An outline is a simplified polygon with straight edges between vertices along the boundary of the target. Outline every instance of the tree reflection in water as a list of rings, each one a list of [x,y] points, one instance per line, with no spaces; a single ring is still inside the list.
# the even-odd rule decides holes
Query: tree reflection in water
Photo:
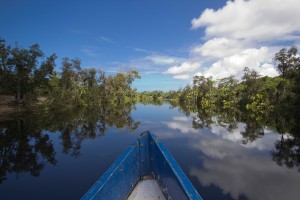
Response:
[[[69,113],[63,113],[68,116],[64,120],[58,121],[56,129],[51,131],[57,131],[61,132],[60,137],[62,141],[63,151],[66,154],[70,154],[76,157],[80,155],[81,142],[85,139],[94,139],[103,136],[109,127],[115,127],[119,128],[128,127],[129,131],[133,131],[137,129],[140,123],[141,122],[135,122],[131,116],[131,112],[134,107],[132,105],[128,106],[118,107],[118,109],[113,106],[105,105],[107,106],[96,107],[92,108],[92,107],[82,110]]]
[[[182,112],[187,116],[193,115],[192,127],[195,129],[211,128],[211,124],[217,124],[218,126],[227,127],[229,134],[237,128],[237,123],[243,123],[245,128],[239,132],[243,136],[242,143],[244,144],[251,143],[264,136],[267,128],[275,131],[279,134],[281,134],[281,139],[274,144],[274,148],[272,152],[272,159],[280,166],[284,165],[289,168],[298,167],[300,172],[300,120],[298,114],[297,107],[290,106],[290,109],[279,107],[273,110],[266,110],[262,113],[255,113],[248,110],[240,110],[233,108],[223,109],[225,108],[198,108],[197,110],[190,108],[185,105],[179,105]]]
[[[131,105],[125,106],[111,106],[110,105],[98,107],[89,107],[83,110],[68,110],[61,113],[56,110],[50,112],[38,113],[24,113],[17,116],[9,116],[1,117],[0,122],[0,151],[1,155],[0,166],[0,183],[6,180],[8,174],[15,174],[28,173],[34,176],[39,176],[47,163],[54,165],[58,162],[55,158],[56,153],[53,144],[48,135],[42,131],[56,132],[60,133],[61,144],[63,153],[76,157],[80,155],[81,144],[84,139],[94,139],[103,136],[108,128],[114,126],[118,128],[128,127],[129,131],[133,131],[138,128],[140,122],[135,122],[131,116],[131,111],[135,107]]]
[[[11,174],[13,173],[17,174],[24,173],[29,173],[33,176],[39,176],[45,165],[44,161],[45,161],[53,165],[57,162],[55,158],[55,151],[52,143],[48,135],[42,133],[42,130],[36,129],[32,122],[29,118],[25,117],[18,117],[0,121],[0,151],[1,155],[0,166],[0,183],[7,179],[7,174]]]
[[[275,143],[275,148],[272,152],[273,159],[279,166],[285,165],[289,168],[297,167],[299,172],[300,170],[300,138],[295,138],[290,136],[284,137],[284,135],[282,135],[280,140]]]

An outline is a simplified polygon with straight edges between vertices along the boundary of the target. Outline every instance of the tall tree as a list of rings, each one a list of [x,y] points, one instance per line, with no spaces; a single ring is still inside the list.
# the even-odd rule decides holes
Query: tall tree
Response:
[[[1,58],[0,67],[0,93],[3,94],[11,94],[12,89],[13,89],[11,84],[9,83],[11,82],[13,78],[12,73],[10,68],[7,64],[10,54],[11,47],[8,45],[7,47],[4,39],[0,38],[0,60]]]
[[[65,101],[66,99],[65,103],[70,104],[74,104],[78,107],[81,103],[80,96],[82,91],[80,89],[80,79],[81,63],[79,59],[75,59],[63,58],[61,70],[62,70],[61,75],[61,79],[60,81],[62,89],[61,90],[61,101],[64,97]]]
[[[16,101],[18,104],[22,102],[20,101],[25,97],[26,93],[32,89],[33,88],[29,87],[29,83],[30,79],[37,67],[38,61],[38,59],[42,57],[44,55],[40,48],[38,44],[35,44],[31,46],[30,45],[29,49],[25,49],[17,47],[13,48],[10,52],[11,56],[8,60],[8,64],[12,70],[12,74],[14,79],[12,83],[14,86],[15,93],[16,97]]]
[[[296,47],[291,47],[288,51],[286,48],[282,48],[278,53],[276,53],[274,58],[273,59],[274,62],[279,73],[283,75],[281,76],[287,76],[289,72],[295,69],[299,69],[300,67],[300,58],[297,54],[298,51]]]
[[[236,107],[237,104],[239,100],[238,91],[238,80],[234,79],[233,75],[229,77],[221,79],[218,83],[218,94],[217,96],[218,100],[218,104],[224,108],[229,108]]]
[[[79,81],[79,73],[81,69],[81,63],[79,59],[70,59],[66,57],[64,58],[63,58],[61,70],[62,70],[61,77],[62,84],[63,90],[65,90],[71,88],[73,84]]]
[[[211,77],[205,78],[207,77],[201,76],[195,76],[193,80],[194,88],[195,86],[198,90],[197,100],[197,104],[202,106],[203,108],[206,107],[210,107],[215,103],[214,86],[214,82]]]
[[[16,46],[12,49],[10,46],[6,46],[5,41],[6,40],[0,39],[0,54],[1,58],[0,77],[2,92],[6,94],[15,95],[17,104],[24,102],[24,98],[27,94],[32,92],[44,82],[45,84],[45,78],[52,72],[55,65],[55,61],[56,57],[54,54],[49,57],[43,62],[39,66],[39,61],[44,55],[38,44],[34,44],[27,49]]]

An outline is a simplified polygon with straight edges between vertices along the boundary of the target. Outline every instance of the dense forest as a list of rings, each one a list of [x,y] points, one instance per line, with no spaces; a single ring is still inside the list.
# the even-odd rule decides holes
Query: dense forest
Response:
[[[93,69],[82,69],[80,59],[75,59],[63,58],[61,63],[60,72],[55,71],[57,55],[53,54],[48,57],[46,57],[38,44],[34,44],[27,49],[18,46],[12,47],[6,44],[4,39],[0,39],[0,53],[1,57],[0,78],[0,94],[5,95],[13,95],[15,98],[15,103],[32,109],[36,106],[43,105],[44,110],[53,110],[57,109],[63,112],[65,109],[69,109],[106,104],[124,105],[134,103],[136,91],[130,87],[135,78],[140,78],[137,71],[129,69],[126,73],[118,73],[115,75],[106,76],[104,72]]]
[[[135,79],[140,77],[137,71],[130,69],[125,73],[118,73],[115,75],[106,76],[104,72],[93,69],[82,69],[81,64],[79,59],[62,58],[60,72],[55,71],[57,55],[53,54],[46,58],[38,44],[34,44],[27,49],[18,46],[12,47],[6,44],[4,39],[0,39],[0,53],[1,57],[0,78],[0,95],[14,95],[16,104],[30,107],[43,104],[45,109],[68,109],[68,106],[75,107],[79,107],[113,104],[117,105],[134,103],[137,101],[146,103],[157,102],[164,100],[174,100],[192,110],[199,109],[210,109],[214,110],[225,109],[237,109],[247,110],[257,114],[266,114],[279,108],[290,109],[294,110],[298,106],[300,81],[299,78],[300,59],[295,46],[288,49],[281,49],[274,57],[274,63],[280,75],[274,78],[266,77],[262,77],[255,71],[245,67],[243,76],[241,81],[236,80],[232,76],[215,81],[211,77],[195,76],[193,80],[193,85],[189,85],[177,91],[161,92],[163,91],[143,92],[137,93],[136,90],[131,88],[131,84]],[[60,108],[61,104],[65,108]]]
[[[242,79],[238,80],[231,76],[220,80],[213,80],[212,77],[196,76],[192,79],[194,83],[176,91],[167,91],[138,92],[131,87],[134,80],[141,77],[137,71],[130,69],[126,72],[109,75],[95,69],[82,69],[79,59],[62,58],[60,70],[56,71],[57,56],[53,54],[46,57],[38,44],[31,45],[28,49],[17,46],[13,47],[6,44],[5,39],[0,39],[0,95],[13,96],[15,100],[13,102],[14,106],[23,112],[31,113],[30,115],[14,114],[14,120],[0,121],[1,141],[8,147],[17,141],[11,136],[15,134],[22,140],[36,139],[37,143],[48,148],[46,157],[51,163],[55,163],[51,148],[48,144],[48,139],[41,135],[42,130],[60,131],[64,151],[75,156],[79,155],[80,143],[84,138],[93,138],[103,135],[108,127],[115,126],[119,128],[126,127],[133,131],[140,125],[131,118],[131,112],[137,102],[145,104],[156,104],[160,105],[167,101],[173,107],[177,107],[188,116],[193,116],[193,127],[197,129],[209,127],[214,123],[226,126],[229,133],[237,127],[238,123],[245,123],[245,129],[241,132],[244,143],[251,142],[264,135],[265,128],[272,129],[282,135],[281,139],[276,143],[272,158],[280,165],[284,164],[289,167],[300,166],[300,103],[300,58],[296,47],[284,48],[274,55],[273,62],[279,73],[277,77],[263,77],[253,70],[245,67]],[[35,148],[39,151],[38,147],[28,147],[28,152],[32,152],[31,148]],[[21,131],[26,135],[20,136]],[[33,155],[28,155],[28,159]]]
[[[0,152],[1,156],[0,169],[0,183],[6,180],[7,174],[14,173],[27,172],[34,176],[39,176],[46,163],[56,165],[55,152],[51,139],[47,134],[43,134],[43,131],[60,132],[60,136],[63,152],[75,157],[79,156],[82,141],[86,139],[93,139],[104,135],[108,127],[126,128],[131,131],[135,130],[140,123],[131,118],[131,112],[134,108],[136,92],[131,86],[133,80],[140,77],[137,71],[130,69],[126,72],[109,75],[95,69],[82,69],[79,59],[62,58],[60,71],[55,71],[57,57],[54,53],[47,58],[36,43],[27,49],[18,46],[14,47],[5,44],[5,40],[0,39],[0,97],[4,97],[4,101],[0,103]],[[13,112],[4,113],[6,107],[13,107]]]

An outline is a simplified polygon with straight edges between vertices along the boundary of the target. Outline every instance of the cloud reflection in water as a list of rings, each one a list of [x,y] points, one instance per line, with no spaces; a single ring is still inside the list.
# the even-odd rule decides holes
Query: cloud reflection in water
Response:
[[[172,130],[176,130],[183,134],[182,136],[188,137],[188,146],[199,153],[196,163],[202,163],[203,169],[192,165],[190,168],[190,176],[196,176],[204,187],[214,185],[220,188],[224,194],[229,193],[233,199],[238,199],[242,196],[252,199],[264,200],[269,199],[295,199],[299,199],[300,173],[295,169],[289,169],[285,167],[279,166],[271,159],[271,151],[274,147],[274,143],[280,138],[279,134],[273,132],[269,130],[265,130],[265,135],[250,143],[244,144],[242,142],[243,136],[239,133],[244,130],[244,125],[240,123],[230,134],[225,127],[215,124],[211,125],[211,128],[205,131],[203,129],[197,130],[192,127],[192,118],[178,117],[173,117],[171,121],[161,122]],[[178,133],[172,136],[179,136]],[[166,137],[171,134],[165,134]],[[164,137],[162,134],[160,137]]]

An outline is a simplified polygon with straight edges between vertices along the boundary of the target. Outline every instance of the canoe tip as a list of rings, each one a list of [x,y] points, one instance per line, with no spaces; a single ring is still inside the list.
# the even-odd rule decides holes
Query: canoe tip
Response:
[[[149,132],[148,130],[143,132],[139,135],[142,136],[147,135],[151,133]]]

